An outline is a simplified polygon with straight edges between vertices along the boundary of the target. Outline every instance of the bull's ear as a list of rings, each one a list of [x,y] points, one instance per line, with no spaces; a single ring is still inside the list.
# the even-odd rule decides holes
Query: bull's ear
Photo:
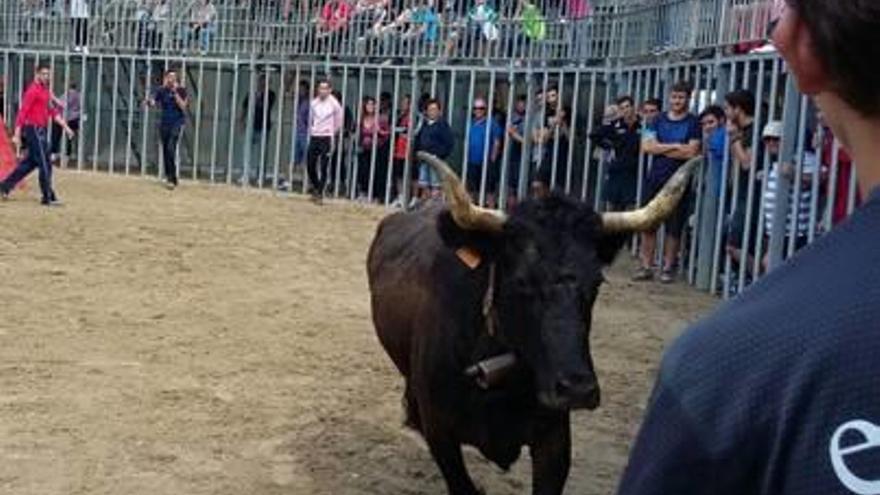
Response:
[[[490,256],[495,253],[501,234],[497,233],[489,233],[463,229],[456,224],[449,211],[442,211],[437,218],[437,229],[443,243],[452,249],[458,249],[464,247],[476,250],[483,256]]]
[[[600,233],[596,241],[596,251],[598,259],[605,265],[610,265],[614,260],[632,234],[628,233],[622,233],[608,234]]]

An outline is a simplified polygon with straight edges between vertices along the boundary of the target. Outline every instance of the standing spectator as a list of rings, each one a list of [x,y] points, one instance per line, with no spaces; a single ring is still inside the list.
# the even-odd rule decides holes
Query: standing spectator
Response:
[[[81,95],[77,87],[76,83],[71,83],[68,89],[61,98],[55,101],[56,105],[62,109],[63,117],[67,122],[69,127],[77,134],[80,128],[81,106]],[[56,162],[58,156],[61,151],[61,139],[64,132],[60,126],[53,126],[51,140],[51,162]],[[70,156],[73,146],[73,138],[67,138],[65,148],[66,156]]]
[[[495,9],[484,0],[474,0],[474,4],[467,14],[468,19],[476,29],[475,34],[472,39],[475,41],[475,46],[481,46],[483,48],[479,54],[480,57],[488,57],[490,43],[491,44],[498,40],[499,36],[498,20],[499,16]],[[478,41],[482,38],[483,42]]]
[[[266,173],[260,174],[265,165],[269,138],[272,128],[272,121],[273,109],[276,102],[276,93],[271,89],[267,89],[267,77],[263,73],[258,79],[253,101],[254,109],[252,125],[252,136],[248,147],[245,151],[245,158],[243,174],[240,180],[241,184],[258,182],[260,175],[264,177]],[[243,128],[249,111],[250,97],[246,96],[243,101],[240,123]]]
[[[70,14],[72,29],[74,36],[74,51],[88,54],[88,34],[89,12],[89,0],[70,0]]]
[[[307,175],[312,185],[310,192],[312,198],[317,204],[322,201],[329,171],[328,168],[336,146],[342,144],[337,142],[344,123],[344,111],[339,101],[333,96],[331,83],[327,80],[322,80],[318,86],[318,96],[312,100],[310,108],[308,159]]]
[[[836,180],[834,184],[834,201],[832,205],[832,225],[836,226],[849,216],[849,200],[852,181],[853,165],[850,154],[836,139],[830,127],[825,120],[823,112],[818,113],[819,126],[823,129],[822,136],[822,142],[818,143],[817,150],[821,150],[822,166],[830,171],[834,167],[836,153],[837,167]],[[861,192],[857,187],[854,206],[859,207],[862,202]]]
[[[173,190],[178,184],[176,159],[177,147],[181,132],[186,120],[186,110],[188,106],[188,98],[186,90],[181,86],[176,69],[170,69],[165,72],[162,85],[155,89],[147,100],[147,104],[153,107],[159,107],[161,111],[161,116],[159,124],[159,134],[161,143],[165,177],[169,189]]]
[[[667,350],[643,422],[617,495],[779,495],[878,494],[880,406],[880,340],[877,333],[880,310],[880,164],[880,76],[874,61],[880,60],[880,3],[873,1],[790,0],[773,34],[774,43],[805,96],[814,98],[845,147],[851,151],[860,186],[868,201],[840,228],[836,228],[728,304],[684,332]]]
[[[609,150],[613,150],[613,157],[605,175],[604,199],[607,205],[607,211],[622,211],[630,209],[636,204],[636,188],[638,180],[638,171],[640,156],[641,130],[642,126],[636,111],[633,98],[629,96],[623,96],[617,99],[616,103],[620,117],[599,129],[597,135],[599,147]]]
[[[414,153],[424,151],[445,160],[451,155],[454,144],[454,138],[452,130],[442,115],[442,106],[437,99],[431,98],[426,101],[425,110],[425,119],[416,135],[414,142]],[[419,183],[422,199],[439,198],[441,184],[439,176],[433,168],[426,163],[420,162],[419,167]]]
[[[703,134],[704,149],[708,159],[709,181],[712,186],[716,196],[720,197],[724,179],[723,171],[725,156],[725,149],[727,141],[726,116],[724,109],[716,105],[707,107],[700,115],[699,119]]]
[[[654,98],[650,98],[642,103],[641,114],[643,125],[647,127],[652,125],[660,115],[662,111],[662,103],[660,99]]]
[[[678,82],[672,86],[670,94],[670,111],[660,114],[643,135],[642,150],[645,154],[653,156],[653,161],[647,176],[645,186],[645,203],[653,199],[678,168],[688,160],[699,155],[700,151],[701,134],[697,117],[689,112],[689,101],[693,88],[688,82]],[[687,217],[687,201],[682,201],[672,215],[665,223],[665,250],[660,279],[661,283],[670,283],[674,281],[674,272],[676,267],[680,240]],[[652,280],[656,245],[656,230],[642,233],[641,268],[633,278],[637,281]]]
[[[211,39],[215,30],[215,25],[217,17],[217,12],[212,0],[197,0],[196,4],[192,7],[190,22],[184,34],[184,39],[188,49],[193,38],[197,38],[199,41],[200,54],[204,55],[208,52]]]
[[[538,141],[542,143],[543,156],[540,161],[536,172],[536,176],[533,186],[535,197],[543,197],[547,195],[554,189],[561,189],[565,186],[566,174],[568,166],[568,158],[570,133],[570,109],[566,107],[557,107],[551,114],[548,106],[547,126],[539,133]]]
[[[812,202],[812,181],[818,177],[818,161],[813,153],[805,152],[801,169],[801,182],[799,187],[795,184],[791,185],[789,210],[786,216],[785,239],[783,250],[786,257],[791,238],[794,237],[795,244],[794,249],[799,250],[808,244],[810,229],[810,214]],[[771,121],[765,127],[762,134],[764,151],[771,164],[767,175],[766,188],[763,198],[765,246],[769,246],[769,237],[773,231],[775,214],[781,181],[793,182],[796,176],[795,169],[791,163],[779,164],[783,124],[779,121]],[[767,270],[769,262],[769,252],[766,252],[762,260],[763,271]],[[798,196],[795,226],[793,224],[791,211],[794,211],[795,196]]]
[[[384,197],[386,181],[386,175],[389,156],[390,125],[387,114],[377,111],[376,99],[368,96],[364,98],[361,111],[361,119],[359,127],[359,146],[357,183],[359,198],[364,201],[378,200]],[[371,171],[372,171],[374,187],[372,199],[367,196],[369,190]]]
[[[34,170],[38,169],[42,199],[41,204],[48,206],[61,205],[52,187],[52,166],[50,161],[47,128],[51,119],[64,130],[69,138],[73,138],[74,132],[52,106],[52,96],[49,88],[51,77],[51,71],[48,65],[42,64],[37,67],[35,79],[24,93],[20,110],[17,116],[12,142],[19,150],[23,142],[27,149],[27,155],[18,165],[15,170],[0,183],[0,198],[5,199],[16,185]]]
[[[744,90],[730,92],[725,98],[725,108],[730,146],[730,154],[734,172],[734,208],[730,218],[728,232],[727,251],[735,263],[743,262],[742,244],[748,235],[748,244],[746,248],[749,256],[753,256],[755,252],[760,201],[761,182],[759,178],[764,166],[763,149],[754,150],[753,142],[755,130],[755,97],[751,92]],[[752,190],[751,215],[747,216],[749,194]],[[756,168],[753,181],[751,180],[753,163]],[[753,267],[753,263],[749,261],[746,268]]]
[[[151,38],[150,49],[154,54],[163,48],[163,43],[165,27],[170,17],[171,11],[169,0],[159,0],[153,11],[152,19],[154,28],[152,37]]]
[[[347,28],[354,11],[353,7],[345,0],[329,0],[324,5],[320,13],[317,24],[318,30],[318,35],[320,39],[327,38],[341,32]]]
[[[497,178],[497,167],[504,133],[502,128],[495,119],[489,118],[486,100],[478,97],[473,103],[473,118],[470,125],[469,138],[467,153],[467,165],[466,184],[474,197],[478,196],[483,185],[482,178],[485,169],[485,190],[487,197],[487,202],[490,207],[495,207],[495,193]]]

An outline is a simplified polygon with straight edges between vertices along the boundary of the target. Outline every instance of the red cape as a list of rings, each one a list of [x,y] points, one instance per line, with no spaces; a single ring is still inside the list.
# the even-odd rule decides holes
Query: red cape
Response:
[[[6,129],[5,122],[2,115],[0,115],[0,180],[4,179],[14,170],[17,165],[17,161],[15,153],[13,149],[12,143]],[[19,185],[19,188],[23,188],[25,183],[23,180]]]

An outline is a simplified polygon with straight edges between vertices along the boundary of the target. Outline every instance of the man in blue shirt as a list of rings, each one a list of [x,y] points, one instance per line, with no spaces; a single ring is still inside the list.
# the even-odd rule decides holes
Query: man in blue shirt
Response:
[[[178,183],[175,159],[181,130],[186,120],[185,112],[188,104],[186,90],[180,86],[176,70],[169,70],[164,73],[163,85],[155,89],[147,100],[148,104],[153,107],[158,106],[162,111],[159,124],[159,133],[161,142],[165,176],[169,189],[174,189]]]
[[[643,135],[642,151],[653,158],[645,183],[644,203],[648,202],[660,191],[667,181],[684,162],[699,155],[701,144],[701,133],[697,117],[689,112],[689,101],[693,88],[688,82],[679,82],[673,85],[670,96],[670,108],[668,112],[660,114]],[[674,274],[682,231],[687,217],[688,201],[681,201],[677,209],[666,222],[664,259],[660,281],[668,284],[674,280]],[[656,231],[644,233],[642,237],[641,268],[633,279],[640,281],[653,279],[653,266],[656,244]]]
[[[880,298],[880,94],[880,73],[870,61],[880,60],[880,4],[874,0],[789,0],[774,30],[773,39],[804,94],[813,97],[856,165],[860,190],[871,198],[844,223],[806,248],[678,339],[666,353],[650,404],[619,489],[619,495],[871,495],[880,493]]]
[[[494,207],[498,160],[502,149],[502,140],[505,132],[495,119],[489,117],[486,101],[481,98],[474,100],[473,111],[473,118],[470,127],[467,149],[467,164],[466,185],[474,196],[478,197],[481,190],[484,166],[486,171],[485,190],[489,207]]]

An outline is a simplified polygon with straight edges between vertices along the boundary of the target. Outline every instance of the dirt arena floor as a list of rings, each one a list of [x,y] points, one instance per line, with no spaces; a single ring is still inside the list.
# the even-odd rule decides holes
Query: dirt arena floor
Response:
[[[442,494],[444,485],[422,442],[401,427],[401,380],[379,346],[370,322],[364,258],[381,212],[338,203],[317,207],[304,200],[217,186],[185,184],[175,192],[164,191],[154,180],[61,172],[55,187],[67,205],[56,210],[38,207],[36,183],[0,206],[0,494],[253,495],[288,494]],[[566,493],[582,495],[610,494],[614,489],[665,343],[717,301],[684,286],[632,285],[626,276],[634,265],[626,254],[611,271],[595,313],[593,348],[604,396],[600,410],[575,414],[574,464]],[[492,495],[528,493],[530,468],[527,455],[506,475],[469,451],[467,459],[475,478]]]

